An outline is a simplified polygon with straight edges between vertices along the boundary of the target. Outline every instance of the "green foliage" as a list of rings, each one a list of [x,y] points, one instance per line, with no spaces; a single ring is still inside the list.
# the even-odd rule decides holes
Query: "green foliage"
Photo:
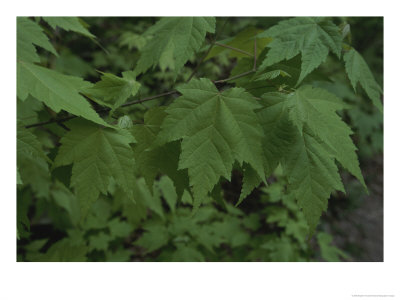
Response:
[[[29,131],[20,123],[18,123],[17,130],[17,164],[19,172],[17,174],[21,183],[29,184],[35,192],[38,197],[47,197],[49,192],[49,179],[50,177],[48,163],[50,160],[45,154],[40,143],[35,135],[34,135]]]
[[[207,17],[166,17],[157,22],[154,26],[150,27],[144,34],[146,36],[152,36],[151,40],[147,42],[141,51],[141,56],[135,70],[137,74],[144,72],[150,68],[159,64],[162,71],[168,68],[175,71],[176,74],[201,46],[207,32],[215,33],[215,18]]]
[[[153,186],[154,180],[159,172],[166,174],[173,180],[180,196],[188,182],[187,173],[182,170],[178,170],[178,165],[180,149],[180,145],[176,142],[168,143],[159,147],[151,148],[158,134],[161,129],[160,127],[166,115],[163,108],[153,108],[144,113],[144,124],[132,126],[132,132],[138,142],[133,148],[136,164],[138,171],[144,178],[150,188]]]
[[[345,192],[334,159],[338,161],[356,177],[366,187],[355,152],[356,148],[349,136],[352,132],[336,113],[336,110],[346,108],[345,104],[337,97],[324,90],[307,86],[303,86],[296,91],[287,95],[267,94],[263,96],[265,108],[261,111],[265,120],[267,115],[271,121],[274,113],[279,115],[273,124],[269,123],[265,128],[270,128],[269,138],[273,140],[266,140],[266,147],[270,149],[270,161],[281,160],[284,171],[288,175],[289,191],[293,192],[298,200],[299,205],[303,210],[311,230],[316,227],[322,211],[326,210],[329,196],[335,189]],[[279,131],[275,133],[271,127]]]
[[[353,87],[356,92],[357,83],[359,82],[375,106],[382,112],[383,108],[382,103],[380,97],[382,93],[382,90],[378,83],[375,80],[372,73],[364,59],[354,48],[353,48],[346,52],[343,58],[345,62],[346,71]]]
[[[138,19],[54,17],[32,18],[17,18],[17,219],[18,261],[309,261],[322,260],[329,261],[352,260],[351,256],[335,246],[336,242],[326,229],[330,222],[320,217],[327,211],[329,199],[355,186],[346,172],[352,174],[367,192],[370,183],[361,170],[363,159],[381,153],[383,149],[382,91],[366,61],[352,46],[342,43],[349,35],[349,27],[328,18],[288,18],[277,23],[266,18],[250,18],[243,22],[228,19],[226,28],[213,17],[163,17],[156,21],[147,17]],[[380,112],[374,109],[363,93],[354,95],[358,82]],[[207,33],[213,42],[210,47],[205,41]],[[94,83],[96,71],[100,72],[101,79]],[[99,48],[97,38],[102,41],[105,51]],[[344,78],[344,67],[350,80]]]
[[[27,18],[23,17],[17,17],[17,60],[26,62],[30,63],[39,62],[40,59],[36,51],[35,45],[39,46],[56,55],[57,53],[53,46],[49,41],[47,36],[44,33],[42,28],[38,24],[31,20]]]
[[[323,89],[313,88],[306,86],[298,89],[294,94],[289,97],[289,103],[290,117],[301,133],[307,125],[317,137],[318,136],[327,146],[333,148],[334,152],[333,154],[336,160],[338,161],[366,187],[359,165],[356,153],[356,148],[350,137],[352,133],[351,129],[346,125],[336,113],[336,111],[346,108],[346,105],[338,98]]]
[[[118,184],[131,198],[133,194],[132,189],[132,183],[134,180],[133,167],[134,169],[134,159],[132,150],[129,144],[135,142],[134,138],[127,132],[122,130],[116,131],[112,129],[104,128],[86,121],[78,120],[70,124],[70,131],[60,140],[61,144],[54,165],[55,167],[64,165],[73,164],[71,180],[71,187],[75,188],[77,196],[81,203],[81,207],[85,213],[93,202],[96,201],[100,193],[106,194],[109,184],[110,178],[114,178]]]
[[[242,31],[237,34],[234,38],[229,38],[218,42],[229,46],[238,48],[251,54],[255,53],[254,52],[254,41],[256,38],[256,53],[261,53],[265,46],[272,40],[269,38],[257,38],[257,34],[261,32],[261,30],[254,27],[248,27]],[[206,59],[209,59],[223,52],[228,52],[230,57],[234,57],[238,58],[249,57],[246,54],[238,52],[232,51],[231,49],[220,47],[214,47],[207,56]]]
[[[342,260],[340,258],[348,259],[349,257],[348,255],[336,247],[331,245],[332,239],[332,238],[329,234],[322,232],[320,232],[317,236],[322,258],[326,261],[333,262],[338,262]]]
[[[81,116],[86,119],[102,125],[108,125],[91,107],[89,103],[79,94],[80,90],[90,85],[80,78],[71,76],[64,75],[49,69],[20,61],[22,62],[18,62],[17,75],[17,80],[18,84],[17,91],[18,98],[25,100],[29,94],[44,103],[56,112],[63,110],[67,111],[74,115]]]
[[[267,45],[270,49],[265,60],[260,67],[261,69],[281,61],[285,59],[288,60],[301,53],[302,59],[301,72],[297,84],[299,84],[305,77],[326,60],[330,50],[340,58],[342,46],[342,37],[337,26],[331,21],[324,18],[294,18],[288,20],[282,21],[278,24],[268,29],[259,35],[261,37],[269,37],[274,38],[272,42]]]
[[[81,34],[90,38],[95,38],[95,36],[89,32],[85,26],[84,27],[85,23],[83,21],[76,17],[43,17],[44,20],[55,30],[57,26],[67,31],[73,31]]]
[[[182,138],[182,151],[179,163],[179,169],[187,168],[191,184],[194,193],[195,207],[199,207],[207,195],[218,182],[221,176],[229,180],[233,165],[235,160],[241,164],[246,161],[255,169],[261,178],[265,178],[262,166],[263,161],[261,143],[262,131],[254,110],[260,107],[250,94],[246,93],[243,89],[235,88],[220,93],[210,80],[204,79],[190,81],[190,84],[182,85],[177,89],[183,95],[166,109],[168,115],[163,122],[162,130],[158,136],[159,139],[169,142]]]
[[[122,73],[122,78],[108,73],[103,73],[100,81],[92,86],[83,89],[84,93],[89,97],[98,103],[105,106],[109,107],[113,109],[117,108],[123,104],[130,96],[134,96],[138,91],[140,87],[140,83],[136,82],[133,72],[129,71]]]

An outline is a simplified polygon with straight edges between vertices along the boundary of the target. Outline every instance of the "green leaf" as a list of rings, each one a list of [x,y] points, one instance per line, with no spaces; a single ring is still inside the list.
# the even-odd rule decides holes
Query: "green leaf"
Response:
[[[28,18],[24,17],[17,17],[17,60],[21,62],[21,60],[29,63],[40,62],[40,59],[36,52],[35,45],[39,46],[43,48],[57,56],[57,53],[53,46],[49,41],[47,36],[43,33],[43,29],[36,23]]]
[[[56,112],[63,110],[86,119],[105,126],[109,126],[104,120],[100,118],[87,101],[79,94],[79,90],[89,85],[82,78],[64,75],[52,70],[32,64],[22,62],[18,62],[17,69],[17,95],[21,100],[25,100],[29,94],[44,103]]]
[[[62,183],[57,180],[53,185],[50,193],[56,204],[63,208],[67,211],[70,216],[71,220],[74,225],[78,225],[80,218],[80,210],[79,203],[74,194]]]
[[[254,53],[254,40],[257,39],[256,48],[256,54],[262,53],[262,51],[271,40],[270,38],[257,38],[257,34],[258,34],[262,31],[254,27],[247,27],[232,38],[227,39],[219,42],[219,43],[230,46],[234,47],[247,52],[253,55]],[[229,56],[238,58],[249,57],[248,55],[229,49],[215,45],[205,59],[206,60],[216,56],[220,53],[225,51],[229,52]]]
[[[291,75],[284,71],[277,69],[279,70],[275,70],[264,73],[258,76],[256,80],[254,81],[269,80],[274,79],[278,77],[278,76],[287,77],[285,76],[291,77]]]
[[[168,205],[173,213],[175,212],[177,200],[178,198],[174,185],[173,181],[167,176],[162,176],[157,184],[157,185],[161,192]]]
[[[37,197],[41,197],[48,198],[50,186],[50,175],[48,165],[49,159],[43,151],[42,146],[35,135],[25,128],[22,123],[18,122],[17,129],[17,167],[19,171],[21,181],[31,186]]]
[[[172,254],[171,261],[180,262],[204,262],[205,260],[201,252],[200,252],[195,248],[193,248],[189,246],[183,245],[179,245],[176,251]]]
[[[141,85],[135,79],[131,71],[122,73],[122,78],[109,73],[102,73],[101,80],[96,83],[92,86],[83,89],[82,92],[90,98],[102,105],[115,109],[122,105],[130,96],[134,96],[138,91]]]
[[[321,255],[324,260],[330,262],[339,262],[342,260],[339,258],[349,259],[350,257],[345,253],[341,250],[331,244],[333,239],[332,240],[332,236],[326,233],[322,232],[319,232],[317,236],[317,240],[321,251]]]
[[[173,180],[178,196],[182,195],[183,191],[188,185],[188,178],[186,170],[178,170],[178,163],[180,151],[180,147],[179,142],[168,143],[159,147],[151,148],[161,128],[160,127],[166,115],[164,108],[156,107],[148,110],[144,116],[144,124],[134,125],[131,130],[138,142],[133,147],[136,163],[139,173],[144,177],[149,188],[153,187],[154,180],[158,173],[164,173]]]
[[[41,159],[47,161],[49,161],[48,157],[44,153],[41,145],[37,138],[32,132],[27,129],[26,130],[24,126],[21,122],[17,122],[17,155],[18,159],[23,159],[29,157],[35,159]]]
[[[193,201],[192,197],[188,191],[186,190],[185,189],[182,195],[181,200],[182,204],[184,204],[193,205]]]
[[[74,54],[68,49],[61,49],[59,55],[52,65],[52,69],[59,72],[64,74],[69,75],[80,77],[95,76],[96,74],[95,70],[91,63],[85,60],[78,54]]]
[[[290,111],[290,116],[298,128],[300,132],[305,124],[323,141],[334,150],[334,156],[340,163],[340,164],[359,180],[366,190],[368,190],[361,172],[356,152],[357,149],[349,135],[353,133],[346,123],[343,122],[336,111],[347,107],[345,103],[334,95],[323,89],[315,88],[308,86],[304,86],[288,97],[288,103]]]
[[[81,20],[77,17],[41,17],[55,30],[57,26],[67,31],[73,31],[88,37],[91,38],[95,38],[95,36],[88,31],[83,25]]]
[[[83,245],[75,245],[70,238],[64,238],[51,246],[48,251],[44,255],[40,255],[36,261],[51,262],[76,262],[87,261],[86,255],[89,250],[87,246]]]
[[[289,220],[286,225],[285,232],[288,236],[291,236],[297,240],[300,245],[302,245],[302,247],[306,247],[306,243],[308,234],[309,232],[309,228],[305,219],[304,218],[300,220],[289,219]]]
[[[255,170],[248,165],[249,164],[244,164],[243,178],[243,182],[240,196],[238,201],[236,205],[237,206],[251,193],[253,189],[257,187],[262,181],[262,180]]]
[[[168,114],[163,123],[158,139],[165,142],[182,139],[182,152],[180,156],[179,169],[188,168],[190,184],[193,188],[194,194],[194,208],[198,207],[206,198],[208,194],[218,182],[221,176],[229,180],[235,159],[241,164],[246,161],[254,168],[260,177],[264,179],[263,160],[261,144],[263,133],[254,110],[260,107],[250,94],[239,88],[235,88],[219,92],[211,81],[207,79],[200,79],[181,86],[177,90],[183,95],[176,100],[165,110]]]
[[[275,93],[268,93],[263,95],[261,101],[259,102],[263,107],[257,110],[257,116],[264,131],[264,135],[262,140],[263,158],[263,166],[265,175],[268,176],[275,170],[284,152],[288,151],[293,140],[293,132],[290,130],[291,126],[285,104],[285,97],[283,94]],[[249,166],[245,166],[243,177],[243,184],[242,189],[238,203],[235,205],[238,205],[243,201],[246,196],[250,194],[253,189],[259,185],[262,181],[261,177]]]
[[[94,236],[90,236],[89,239],[89,249],[92,250],[98,250],[100,251],[105,250],[103,251],[107,250],[109,242],[112,240],[111,236],[108,235],[103,232],[100,232],[100,233]]]
[[[200,245],[204,247],[211,252],[214,253],[214,248],[219,246],[223,241],[223,239],[219,236],[215,234],[214,234],[213,230],[212,225],[208,225],[210,226],[198,226],[194,232],[193,230],[193,234],[196,240]]]
[[[353,48],[344,54],[344,58],[346,71],[353,87],[356,92],[357,83],[359,82],[375,106],[382,112],[383,110],[381,99],[382,90],[378,83],[376,82],[372,73],[370,69],[364,59],[359,52],[358,52]]]
[[[264,132],[264,136],[262,142],[264,162],[263,163],[266,176],[270,176],[277,167],[279,162],[285,153],[287,153],[292,146],[294,139],[294,135],[292,128],[292,124],[289,119],[288,109],[286,103],[286,95],[279,93],[265,93],[259,102],[263,107],[256,112]]]
[[[273,205],[266,207],[266,212],[267,216],[266,221],[268,223],[277,223],[278,226],[282,227],[286,227],[287,225],[288,220],[289,216],[288,215],[288,211],[286,208],[279,206],[271,206]]]
[[[134,164],[134,159],[132,150],[129,144],[133,142],[132,137],[126,134],[121,130],[117,131],[109,128],[104,128],[89,122],[82,120],[75,120],[69,124],[71,130],[61,139],[61,145],[55,160],[55,167],[59,166],[73,164],[71,182],[71,186],[75,188],[79,200],[80,200],[83,211],[86,212],[94,201],[96,201],[100,193],[106,194],[110,179],[113,178],[120,187],[132,198],[132,186],[135,179],[133,172]]]
[[[177,73],[195,52],[199,50],[205,38],[207,32],[215,33],[215,18],[211,17],[164,17],[145,32],[145,36],[153,35],[153,37],[141,51],[141,56],[136,67],[135,71],[138,75],[159,64],[162,70],[169,68]]]
[[[314,231],[322,212],[326,210],[329,196],[335,189],[345,192],[334,159],[338,161],[365,185],[359,166],[355,147],[349,135],[353,132],[348,127],[335,112],[348,106],[333,94],[321,89],[304,86],[290,94],[268,93],[263,96],[260,102],[264,107],[258,113],[264,129],[266,138],[263,144],[264,152],[268,162],[281,161],[284,173],[288,178],[288,190],[293,193],[304,213],[311,232]]]
[[[146,249],[146,253],[152,252],[160,248],[168,243],[169,239],[169,235],[166,227],[163,223],[151,222],[153,223],[148,223],[143,226],[144,230],[146,231],[138,240],[133,243]]]
[[[126,262],[130,261],[130,258],[132,254],[132,250],[128,249],[119,249],[114,252],[108,251],[106,253],[106,261],[109,262]]]
[[[291,149],[285,156],[282,164],[284,171],[288,178],[288,186],[290,191],[294,192],[299,205],[302,209],[310,229],[311,233],[313,233],[317,225],[322,212],[326,211],[330,194],[335,190],[345,191],[342,183],[332,154],[325,144],[313,134],[307,126],[303,126],[303,132],[299,132]]]
[[[333,52],[340,58],[342,46],[342,37],[338,27],[332,21],[322,18],[300,17],[282,21],[260,34],[259,37],[271,37],[275,39],[266,46],[270,49],[265,60],[260,67],[261,69],[283,60],[289,60],[301,52],[302,60],[301,73],[297,83],[298,85],[304,78],[304,77],[326,60],[329,51]]]
[[[296,261],[297,256],[296,253],[296,244],[292,243],[290,239],[285,234],[281,237],[275,237],[270,240],[260,247],[269,251],[269,255],[271,260],[277,262],[285,262]]]
[[[101,197],[99,197],[99,199],[91,205],[91,208],[88,215],[86,219],[82,220],[82,218],[80,219],[84,222],[81,223],[83,229],[87,231],[91,229],[105,229],[107,226],[108,219],[110,218],[111,213],[111,209],[110,205],[105,198]]]
[[[213,225],[214,233],[222,239],[232,247],[236,247],[241,246],[247,243],[249,239],[249,234],[241,228],[240,219],[230,216],[226,216],[222,221],[214,222]]]
[[[147,207],[158,215],[163,219],[164,219],[163,207],[162,208],[161,196],[154,184],[153,187],[153,194],[151,194],[150,190],[146,184],[144,179],[142,178],[141,178],[137,180],[137,191],[134,196],[136,198],[134,199],[141,198]]]
[[[133,123],[131,119],[128,115],[124,115],[118,119],[118,127],[122,129],[129,129],[133,128]]]
[[[33,97],[32,96],[28,96],[28,97],[25,101],[21,101],[18,97],[17,100],[17,115],[18,121],[20,121],[25,125],[27,125],[39,122],[38,112],[39,113],[44,108],[43,103],[37,100]]]
[[[122,238],[126,237],[132,232],[133,228],[130,224],[124,221],[122,221],[118,218],[115,218],[110,221],[109,220],[108,226],[110,230],[110,235],[115,238],[117,237],[121,237]]]
[[[260,221],[260,215],[257,213],[251,213],[244,217],[243,220],[243,225],[244,227],[254,231],[258,230],[261,226]]]
[[[147,207],[143,198],[137,197],[133,199],[129,198],[124,191],[119,187],[114,194],[114,203],[118,204],[122,211],[122,215],[128,220],[128,222],[136,227],[142,220],[146,219],[147,215]]]
[[[134,47],[141,51],[150,37],[143,36],[143,35],[128,31],[124,31],[119,38],[119,45],[120,47],[127,46],[129,50],[132,50]]]

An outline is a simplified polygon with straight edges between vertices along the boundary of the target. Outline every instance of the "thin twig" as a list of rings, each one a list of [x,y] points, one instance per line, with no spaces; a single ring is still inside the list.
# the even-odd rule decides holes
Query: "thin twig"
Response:
[[[175,91],[171,91],[156,95],[133,101],[127,102],[125,104],[121,105],[121,107],[125,107],[136,104],[139,104],[143,102],[148,101],[166,96],[174,94],[179,92],[174,90]],[[46,121],[25,126],[25,128],[30,128],[37,127],[54,123],[60,123],[68,121],[77,117],[77,116],[73,115],[58,119],[53,119]],[[108,107],[104,107],[96,110],[97,113],[108,112],[106,111],[112,110]]]
[[[212,82],[217,83],[221,83],[236,79],[246,76],[255,72],[256,72],[257,68],[257,49],[256,38],[254,41],[254,55],[249,54],[252,56],[254,56],[254,60],[253,69],[249,71],[245,72],[229,78],[215,81]]]
[[[210,45],[207,51],[200,60],[198,64],[196,65],[195,69],[194,69],[189,77],[186,82],[187,84],[190,81],[197,72],[199,68],[203,62],[204,60],[208,55],[211,51],[215,44],[215,41],[213,41]]]
[[[59,123],[67,121],[72,119],[76,117],[78,117],[74,115],[72,115],[70,116],[58,119],[53,119],[43,122],[32,124],[25,126],[25,128],[39,127],[40,126],[55,123]]]
[[[214,47],[217,40],[224,28],[227,22],[228,18],[226,18],[226,19],[220,30],[214,37],[209,47],[206,52],[200,60],[199,62],[194,69],[189,77],[186,82],[187,83],[192,79],[197,72],[199,68],[205,59],[211,51],[213,47]]]
[[[139,104],[143,102],[149,101],[155,99],[170,95],[174,94],[179,93],[178,91],[174,90],[172,91],[171,91],[156,95],[133,101],[127,102],[119,107],[126,107],[135,104]]]
[[[240,53],[253,57],[253,54],[250,53],[246,51],[242,50],[238,48],[233,47],[228,45],[222,44],[218,42],[215,42],[215,45],[222,47],[227,48]]]
[[[243,77],[255,72],[255,70],[251,70],[246,72],[245,72],[229,78],[215,81],[212,82],[216,83],[221,83],[229,81]]]

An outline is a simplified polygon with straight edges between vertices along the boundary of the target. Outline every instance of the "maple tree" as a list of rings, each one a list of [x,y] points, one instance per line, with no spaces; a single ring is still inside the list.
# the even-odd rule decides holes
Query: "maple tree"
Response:
[[[267,222],[277,224],[285,221],[285,236],[267,238],[257,245],[269,253],[265,260],[284,261],[297,259],[296,253],[306,246],[308,238],[314,234],[321,216],[327,210],[329,197],[336,191],[345,191],[339,171],[341,166],[356,178],[368,192],[359,164],[356,147],[351,137],[354,132],[342,117],[342,110],[352,111],[351,105],[327,89],[313,85],[313,80],[331,53],[342,64],[355,93],[359,83],[376,108],[382,113],[382,90],[361,54],[346,42],[347,31],[329,18],[303,17],[285,19],[268,28],[247,28],[235,36],[225,40],[218,40],[219,28],[214,17],[163,17],[140,34],[121,35],[120,46],[139,49],[134,66],[126,68],[120,75],[102,71],[98,82],[92,83],[79,76],[60,73],[48,57],[63,57],[53,45],[51,31],[63,30],[81,35],[96,45],[101,43],[80,18],[52,17],[35,18],[19,17],[17,21],[17,186],[21,192],[18,197],[18,236],[26,236],[28,231],[26,187],[30,187],[37,198],[51,199],[67,211],[75,228],[68,231],[67,237],[52,245],[46,254],[31,254],[29,260],[84,260],[88,251],[105,251],[111,242],[127,235],[140,222],[145,233],[133,243],[151,253],[173,241],[184,241],[171,253],[160,255],[166,260],[202,261],[207,260],[197,247],[204,247],[213,254],[222,242],[237,247],[251,242],[246,230],[256,230],[259,226],[258,216],[242,214],[239,207],[257,187],[270,187],[267,181],[278,169],[283,182],[279,187],[279,199],[275,200],[268,189],[269,204]],[[236,65],[227,78],[211,79],[197,74],[200,67],[219,56],[237,60]],[[222,181],[231,180],[234,170],[243,175],[241,191],[235,206],[225,201],[221,189]],[[145,90],[146,80],[158,70],[169,75],[173,86],[157,96]],[[331,246],[331,237],[318,232],[318,238],[324,258],[338,260],[346,254]],[[159,99],[169,100],[141,111],[129,112],[128,108]],[[106,255],[118,260],[129,255],[123,248]],[[91,230],[107,229],[85,241],[85,234]],[[232,215],[224,215],[209,204],[217,203]],[[182,79],[181,74],[188,63],[194,66]],[[114,218],[112,212],[116,206],[124,218]],[[32,131],[38,128],[50,133],[47,137]],[[147,219],[148,210],[157,215],[157,219]],[[294,249],[291,245],[291,238],[300,243]],[[150,93],[149,97],[142,97],[141,92]],[[274,206],[277,201],[282,201],[282,206]],[[258,256],[257,252],[252,252],[249,257]],[[112,205],[105,201],[110,196]]]

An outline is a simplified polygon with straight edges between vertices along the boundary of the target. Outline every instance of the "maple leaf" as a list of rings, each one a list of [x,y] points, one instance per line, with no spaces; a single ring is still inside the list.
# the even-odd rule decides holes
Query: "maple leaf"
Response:
[[[340,58],[342,46],[342,37],[338,27],[331,21],[324,18],[299,17],[282,21],[257,36],[262,37],[271,37],[275,39],[266,46],[270,49],[266,58],[260,66],[261,69],[283,60],[288,60],[301,53],[302,57],[302,62],[301,71],[297,85],[304,79],[304,77],[325,61],[330,50]]]
[[[345,103],[334,95],[323,89],[318,88],[314,88],[310,86],[304,86],[288,97],[289,102],[290,116],[301,132],[302,128],[305,124],[323,141],[334,150],[334,155],[341,165],[357,178],[367,190],[360,168],[356,152],[357,149],[350,137],[353,132],[346,123],[344,123],[336,112],[347,107]]]
[[[133,197],[132,186],[135,179],[133,172],[134,164],[134,158],[130,143],[134,142],[133,137],[122,130],[117,131],[109,128],[104,128],[84,120],[75,120],[69,124],[71,130],[61,139],[61,145],[58,153],[55,159],[54,166],[59,166],[73,164],[71,180],[71,186],[75,188],[77,196],[81,203],[81,207],[83,211],[83,216],[87,212],[93,202],[96,201],[100,193],[106,194],[110,179],[113,178],[117,183],[126,193],[131,198]]]
[[[264,171],[262,167],[263,163],[261,140],[263,133],[254,110],[260,107],[251,95],[240,88],[235,88],[219,92],[211,81],[205,78],[198,80],[193,80],[187,84],[181,85],[177,90],[183,95],[175,100],[166,110],[168,115],[162,125],[162,129],[157,138],[166,142],[182,139],[182,150],[179,162],[179,169],[188,169],[190,182],[194,192],[194,207],[198,207],[217,183],[220,177],[230,178],[232,168],[235,159],[241,164],[246,161],[253,167],[261,178],[265,178]]]
[[[25,159],[23,158],[29,157],[33,159],[42,159],[46,161],[50,161],[43,151],[42,147],[36,136],[28,130],[24,128],[24,126],[21,121],[17,121],[17,156],[21,159]]]
[[[95,36],[91,33],[83,26],[83,22],[80,18],[76,17],[41,17],[55,30],[57,26],[67,31],[73,31],[88,37],[91,38],[95,38]]]
[[[92,108],[85,98],[80,95],[78,91],[91,84],[78,77],[65,75],[43,67],[20,61],[17,65],[17,94],[19,99],[24,100],[30,95],[44,103],[56,112],[64,110],[73,114],[102,125],[109,126]]]
[[[252,191],[255,188],[262,182],[262,180],[255,170],[248,165],[249,164],[244,164],[243,171],[243,182],[241,191],[238,202],[237,202],[236,206],[238,206]]]
[[[264,132],[264,135],[262,139],[263,161],[263,167],[266,176],[270,176],[277,166],[284,153],[288,151],[293,141],[293,132],[286,105],[286,95],[281,93],[266,93],[258,103],[263,106],[256,111],[259,120]],[[243,184],[242,189],[238,203],[235,205],[239,205],[249,193],[263,181],[260,177],[250,166],[246,166],[243,173]]]
[[[108,73],[102,73],[101,80],[96,83],[92,86],[82,89],[82,92],[90,98],[102,105],[107,106],[113,109],[117,108],[123,104],[130,96],[134,96],[138,91],[141,85],[136,81],[132,71],[122,72],[122,78],[112,74]]]
[[[298,134],[292,147],[282,160],[282,164],[284,171],[288,178],[289,190],[295,194],[298,204],[303,211],[311,232],[314,232],[316,226],[323,211],[326,211],[330,195],[335,189],[344,192],[344,188],[336,165],[332,154],[326,144],[313,135],[306,125],[301,133]]]
[[[294,193],[300,207],[302,208],[311,232],[315,229],[322,211],[326,210],[329,196],[335,190],[344,191],[335,161],[336,159],[366,187],[359,165],[356,153],[356,149],[350,137],[352,130],[341,120],[336,111],[347,107],[343,101],[325,90],[308,86],[303,86],[291,94],[275,93],[266,93],[260,102],[263,106],[258,113],[261,120],[266,120],[262,123],[265,133],[265,137],[263,145],[266,161],[276,163],[281,162],[285,173],[288,177],[290,191]]]
[[[135,72],[139,74],[159,64],[163,71],[168,67],[177,73],[195,52],[199,50],[205,38],[206,32],[214,33],[215,29],[215,18],[211,17],[164,17],[146,31],[144,35],[147,36],[151,35],[154,38],[147,42],[141,52],[141,56],[136,67]]]
[[[343,59],[344,57],[346,71],[353,87],[356,92],[357,83],[359,82],[375,106],[382,112],[383,108],[382,103],[380,97],[382,93],[382,90],[378,83],[376,82],[372,73],[370,69],[364,59],[359,52],[358,52],[353,48],[345,53]]]
[[[148,109],[144,116],[144,124],[136,124],[132,127],[131,131],[137,140],[137,144],[133,145],[133,149],[136,162],[136,166],[140,173],[144,178],[149,188],[153,187],[154,180],[158,173],[163,173],[169,176],[173,181],[179,197],[183,194],[183,190],[188,186],[188,178],[186,170],[178,170],[178,163],[180,151],[180,146],[178,141],[165,144],[159,147],[152,147],[155,139],[161,129],[161,125],[164,119],[167,115],[162,107]]]
[[[57,56],[57,53],[52,44],[49,42],[48,38],[44,33],[42,28],[36,23],[28,18],[24,17],[17,17],[17,60],[22,60],[31,63],[36,62],[40,62],[40,59],[36,52],[35,45],[39,46],[43,48]]]
[[[35,135],[25,128],[22,123],[18,121],[17,126],[17,158],[18,174],[20,174],[20,180],[25,184],[29,184],[32,188],[38,197],[48,198],[50,187],[50,177],[48,165],[51,161],[43,151],[42,146]]]

